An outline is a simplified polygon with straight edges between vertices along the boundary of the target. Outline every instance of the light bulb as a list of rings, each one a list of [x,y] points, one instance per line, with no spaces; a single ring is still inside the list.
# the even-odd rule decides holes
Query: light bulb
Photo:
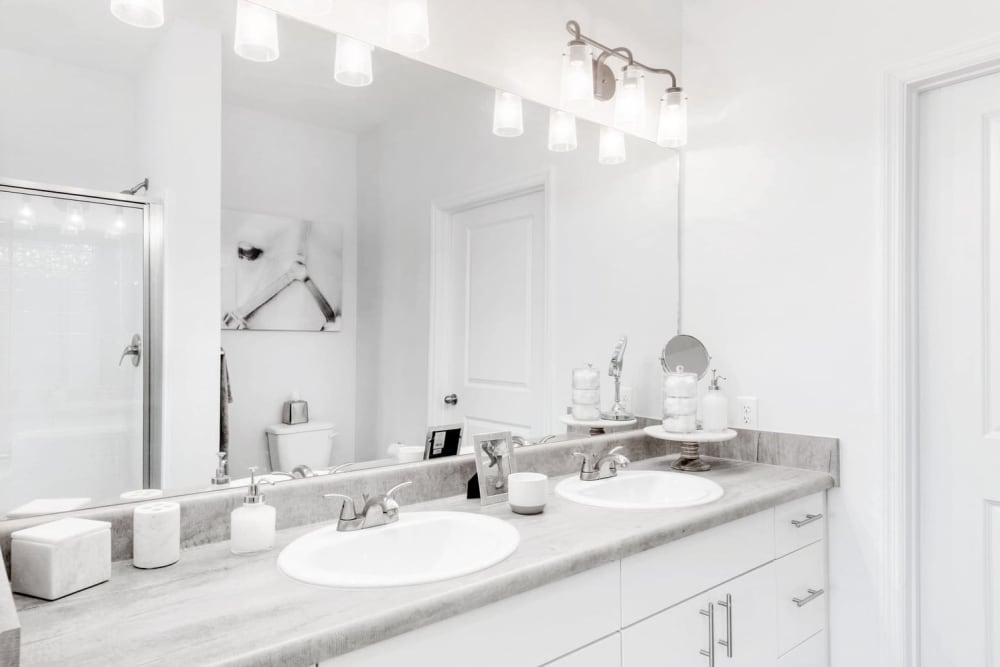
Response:
[[[343,34],[337,34],[334,70],[334,77],[337,82],[352,87],[360,87],[369,85],[373,82],[372,59],[372,46],[366,43]]]
[[[299,0],[301,11],[304,15],[311,16],[319,16],[331,13],[333,8],[333,0]]]
[[[675,89],[669,89],[661,99],[660,103],[659,122],[657,136],[657,145],[674,148],[684,146],[687,142],[687,120],[686,101],[680,88]]]
[[[614,128],[602,126],[600,131],[599,150],[599,163],[606,165],[616,165],[625,162],[626,156],[625,138],[622,131]]]
[[[270,62],[276,60],[279,56],[279,48],[276,11],[254,4],[248,0],[237,0],[237,7],[234,49],[235,53],[244,58],[256,62]]]
[[[594,107],[594,67],[591,49],[586,43],[574,41],[569,44],[567,52],[563,57],[561,92],[561,105],[572,111],[584,111]]]
[[[18,213],[25,218],[30,218],[34,216],[34,212],[29,203],[28,203],[26,199]]]
[[[554,152],[568,152],[576,149],[578,144],[577,140],[576,119],[574,115],[567,112],[551,108],[549,116],[548,149]]]
[[[110,10],[112,15],[121,21],[131,26],[143,28],[158,28],[164,24],[164,15],[163,0],[110,0]]]
[[[622,129],[637,132],[644,130],[646,105],[645,94],[645,79],[641,69],[633,64],[624,68],[618,87],[615,104],[615,125]]]
[[[427,48],[429,44],[429,24],[427,4],[427,0],[389,0],[388,11],[388,41],[391,48],[404,53],[415,53]]]
[[[495,93],[495,98],[493,122],[493,134],[502,137],[516,137],[523,134],[523,124],[522,99],[517,95],[497,89]]]

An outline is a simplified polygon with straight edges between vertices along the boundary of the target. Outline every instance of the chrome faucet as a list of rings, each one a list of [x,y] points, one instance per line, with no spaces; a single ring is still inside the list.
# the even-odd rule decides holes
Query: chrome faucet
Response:
[[[580,481],[594,481],[606,479],[617,476],[618,469],[627,467],[631,462],[624,454],[617,453],[624,448],[619,446],[614,448],[599,458],[591,466],[591,458],[586,454],[579,452],[574,452],[573,456],[582,457],[580,476]]]
[[[365,504],[359,511],[352,497],[337,493],[324,494],[323,498],[338,498],[343,500],[337,530],[343,532],[371,528],[384,525],[398,521],[399,510],[400,506],[393,496],[396,491],[411,484],[410,480],[397,485],[383,494],[371,497],[365,493],[363,499]],[[381,510],[377,514],[371,515],[371,511],[377,507]]]

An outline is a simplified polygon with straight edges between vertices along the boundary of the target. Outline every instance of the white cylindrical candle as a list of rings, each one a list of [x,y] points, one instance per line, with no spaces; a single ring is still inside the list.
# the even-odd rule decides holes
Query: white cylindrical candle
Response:
[[[163,567],[178,562],[180,555],[180,505],[174,502],[156,502],[140,505],[135,508],[133,515],[133,565],[138,568],[147,569]]]

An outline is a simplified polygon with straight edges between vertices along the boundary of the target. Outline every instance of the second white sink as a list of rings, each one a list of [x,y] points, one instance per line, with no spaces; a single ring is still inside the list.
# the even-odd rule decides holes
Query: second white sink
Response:
[[[713,502],[724,495],[724,489],[713,481],[688,474],[660,471],[621,471],[614,477],[597,481],[582,481],[577,477],[565,479],[556,486],[557,494],[574,502],[599,507],[623,509],[661,509],[689,507]]]
[[[307,583],[340,588],[375,588],[426,583],[460,576],[481,570],[501,562],[516,550],[521,536],[514,527],[499,519],[476,514],[456,512],[407,512],[403,510],[397,522],[377,527],[341,533],[334,524],[300,537],[283,549],[278,558],[278,567],[288,576]]]

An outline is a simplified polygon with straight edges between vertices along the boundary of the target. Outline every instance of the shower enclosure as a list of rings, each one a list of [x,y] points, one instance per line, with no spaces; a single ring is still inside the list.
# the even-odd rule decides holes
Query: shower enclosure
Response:
[[[0,179],[0,516],[69,509],[118,497],[124,490],[148,487],[151,481],[150,430],[150,280],[151,204],[133,196],[52,187]]]

